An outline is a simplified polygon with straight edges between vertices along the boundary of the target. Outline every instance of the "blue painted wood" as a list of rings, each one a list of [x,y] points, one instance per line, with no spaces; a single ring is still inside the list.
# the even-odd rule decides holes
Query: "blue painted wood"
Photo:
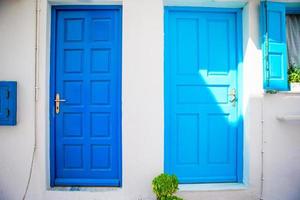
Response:
[[[204,8],[166,7],[165,12],[165,172],[178,175],[180,183],[238,182],[242,182],[242,125],[241,104],[238,100],[235,107],[230,103],[228,95],[232,89],[236,89],[239,97],[238,76],[239,72],[237,66],[241,67],[241,18],[241,9],[214,9]]]
[[[287,71],[288,67],[287,50],[286,39],[285,16],[286,15],[285,8],[285,3],[265,2],[261,2],[261,17],[262,43],[263,60],[264,88],[266,90],[276,90],[283,91],[289,89],[288,84],[288,78]]]
[[[56,40],[57,12],[57,8],[53,6],[51,9],[51,38],[50,43],[51,41],[50,56],[50,75],[49,102],[49,110],[50,132],[50,182],[50,186],[53,187],[55,186],[56,175],[55,172],[56,172],[55,168],[56,164],[55,155],[55,124],[55,105],[53,99],[55,99],[55,94],[56,90],[55,85],[55,75],[56,45]]]
[[[17,101],[17,82],[15,81],[0,81],[0,126],[12,126],[16,125]]]
[[[53,8],[54,12],[52,29],[54,29],[52,40],[52,63],[50,96],[51,130],[51,186],[59,185],[66,186],[121,186],[121,70],[121,6],[58,6]],[[61,98],[67,101],[61,103],[59,114],[55,114],[53,101],[57,92]]]
[[[300,14],[300,3],[285,3],[286,10],[286,14]]]

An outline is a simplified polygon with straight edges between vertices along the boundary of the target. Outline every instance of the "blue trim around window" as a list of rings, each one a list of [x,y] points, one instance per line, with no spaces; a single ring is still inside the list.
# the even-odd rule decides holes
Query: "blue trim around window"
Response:
[[[300,14],[300,3],[286,3],[286,14]]]

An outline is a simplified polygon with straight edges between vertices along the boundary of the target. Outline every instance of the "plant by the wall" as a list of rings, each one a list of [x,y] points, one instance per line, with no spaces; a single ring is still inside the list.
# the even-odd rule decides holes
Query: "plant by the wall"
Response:
[[[289,78],[289,82],[292,83],[300,83],[300,66],[297,66],[293,64],[290,64],[289,67],[288,74]]]
[[[152,188],[154,193],[156,194],[157,200],[183,200],[183,199],[174,195],[174,194],[178,189],[178,180],[176,176],[175,175],[161,174],[153,179],[152,184]]]

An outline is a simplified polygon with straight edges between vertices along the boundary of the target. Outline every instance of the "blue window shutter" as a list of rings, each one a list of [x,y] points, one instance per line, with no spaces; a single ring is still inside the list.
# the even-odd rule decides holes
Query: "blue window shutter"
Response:
[[[16,125],[17,102],[17,82],[15,81],[0,81],[0,126],[12,126]]]
[[[261,2],[261,12],[262,46],[263,58],[264,80],[264,90],[276,90],[281,91],[288,90],[288,78],[287,71],[288,67],[287,52],[286,40],[285,17],[285,3],[265,2]]]

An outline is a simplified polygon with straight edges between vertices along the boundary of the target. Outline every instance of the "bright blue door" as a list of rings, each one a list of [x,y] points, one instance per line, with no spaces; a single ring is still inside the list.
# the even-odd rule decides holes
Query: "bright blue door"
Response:
[[[108,7],[78,7],[55,7],[53,19],[57,23],[53,24],[53,44],[52,51],[54,55],[53,64],[53,88],[51,108],[53,119],[53,151],[52,160],[53,164],[51,184],[67,186],[121,186],[121,180],[121,12],[120,7],[116,6]]]
[[[173,8],[166,8],[165,36],[166,40],[165,93],[165,166],[166,173],[176,174],[179,178],[180,183],[230,182],[236,182],[240,181],[239,175],[240,161],[239,121],[238,116],[239,105],[238,98],[238,40],[240,32],[238,23],[237,11],[221,9],[201,9]]]

